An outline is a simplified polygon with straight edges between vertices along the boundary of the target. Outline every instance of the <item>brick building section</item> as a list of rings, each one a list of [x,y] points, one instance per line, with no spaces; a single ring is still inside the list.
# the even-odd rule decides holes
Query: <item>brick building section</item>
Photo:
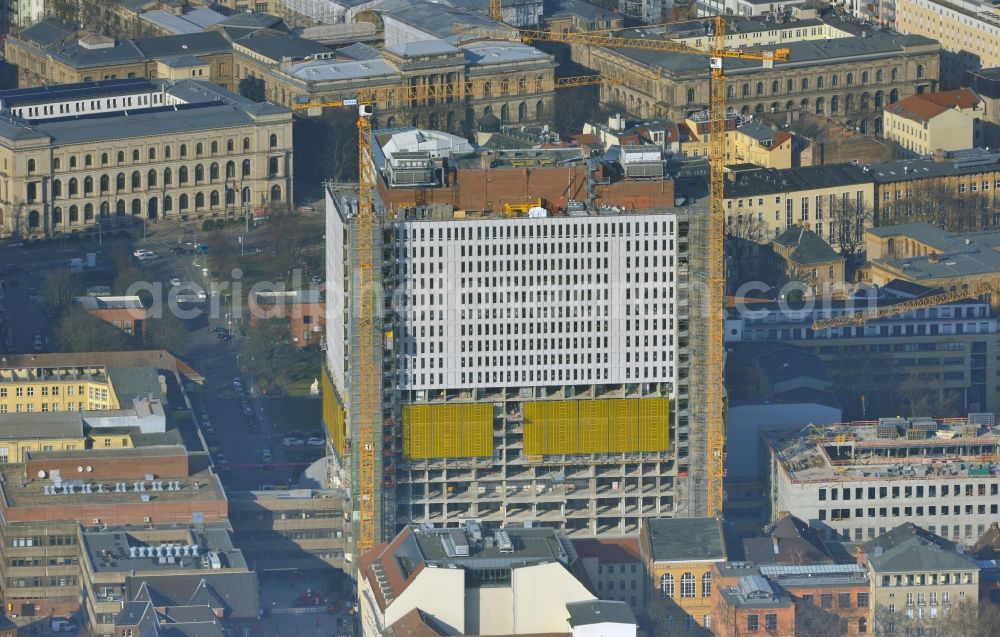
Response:
[[[564,209],[569,200],[586,201],[588,197],[587,165],[583,162],[568,166],[496,167],[463,168],[449,171],[446,186],[438,188],[388,188],[382,179],[378,179],[377,186],[381,199],[391,211],[401,206],[447,204],[458,210],[501,210],[504,203],[518,203],[541,198],[544,206],[552,210]],[[593,175],[594,206],[616,206],[629,209],[674,207],[674,182],[668,179],[642,180],[618,180],[606,166],[598,166]]]
[[[712,596],[711,630],[714,637],[736,637],[753,634],[768,635],[772,637],[795,637],[796,604],[789,597],[780,591],[769,596],[763,595],[749,599],[740,594],[743,576],[731,575],[725,564],[713,567],[713,579],[715,590]],[[775,621],[773,627],[768,625],[769,621]]]
[[[150,474],[161,476],[187,476],[189,472],[189,456],[179,447],[174,453],[169,448],[162,451],[162,455],[143,455],[140,463],[134,455],[128,452],[114,453],[105,451],[99,459],[87,454],[81,454],[77,457],[50,458],[45,452],[27,452],[25,467],[25,476],[37,476],[39,471],[50,472],[57,469],[65,479],[71,479],[78,473],[77,468],[81,466],[93,468],[85,474],[88,480],[110,478],[139,480]]]
[[[325,323],[326,319],[325,302],[319,290],[313,289],[290,291],[260,292],[251,298],[249,303],[250,325],[255,326],[261,319],[283,318],[288,320],[290,344],[301,349],[311,345],[318,345],[325,334]]]

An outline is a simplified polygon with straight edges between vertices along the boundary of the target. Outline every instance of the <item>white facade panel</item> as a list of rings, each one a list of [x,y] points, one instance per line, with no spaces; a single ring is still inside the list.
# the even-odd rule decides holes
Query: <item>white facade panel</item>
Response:
[[[408,222],[397,225],[397,289],[393,300],[400,322],[395,333],[399,389],[416,390],[512,386],[672,382],[675,375],[675,322],[676,216],[671,214]]]
[[[345,356],[345,343],[344,302],[346,297],[344,260],[345,256],[344,223],[331,197],[329,190],[326,190],[326,266],[327,282],[325,302],[326,320],[326,348],[327,366],[330,371],[334,385],[344,400],[348,395],[344,372]]]

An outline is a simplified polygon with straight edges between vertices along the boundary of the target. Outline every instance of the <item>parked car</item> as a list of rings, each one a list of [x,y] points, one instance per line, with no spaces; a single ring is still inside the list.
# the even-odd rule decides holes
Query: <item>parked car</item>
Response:
[[[306,444],[312,446],[322,446],[326,444],[325,439],[317,437],[311,437],[307,439]]]
[[[175,287],[180,285],[181,281],[179,277],[175,274],[171,274],[168,279],[171,286]]]
[[[263,448],[261,454],[262,452],[262,463],[270,463],[272,460],[272,451],[268,448]]]
[[[214,435],[215,431],[213,426],[210,424],[206,424],[204,428],[205,433],[210,435]]]
[[[282,445],[287,447],[298,446],[302,446],[305,444],[303,440],[294,438],[287,438],[287,437],[282,440]]]
[[[151,254],[151,251],[144,249],[139,248],[141,249],[137,249],[133,252],[133,256],[137,258],[142,258],[143,256],[147,254]]]

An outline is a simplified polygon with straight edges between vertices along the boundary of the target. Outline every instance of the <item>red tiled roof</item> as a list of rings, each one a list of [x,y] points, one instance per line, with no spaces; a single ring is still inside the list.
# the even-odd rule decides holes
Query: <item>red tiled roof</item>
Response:
[[[926,94],[919,94],[908,97],[885,107],[885,110],[901,117],[920,122],[926,122],[943,113],[956,107],[963,109],[974,107],[979,101],[978,96],[970,90],[962,88],[957,90]]]
[[[774,150],[778,148],[786,141],[793,137],[791,133],[784,131],[777,131],[774,135],[773,143],[769,150]]]
[[[638,538],[623,538],[619,539],[582,539],[573,541],[574,546],[580,558],[597,558],[602,564],[613,563],[641,562]]]
[[[400,547],[412,534],[411,528],[405,528],[389,544],[383,543],[378,545],[359,559],[359,570],[368,581],[382,612],[386,609],[391,601],[387,598],[377,577],[374,568],[376,563],[380,566],[387,582],[388,591],[392,598],[397,598],[424,568],[424,562],[420,561],[407,576],[402,571],[399,563],[395,558],[395,553]]]

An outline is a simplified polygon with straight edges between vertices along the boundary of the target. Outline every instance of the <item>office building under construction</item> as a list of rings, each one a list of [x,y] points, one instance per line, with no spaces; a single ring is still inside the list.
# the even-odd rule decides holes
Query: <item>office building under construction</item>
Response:
[[[327,190],[327,373],[324,380],[324,415],[331,439],[331,481],[357,492],[356,412],[361,334],[373,332],[360,328],[357,254],[364,241],[373,248],[380,287],[377,291],[375,366],[379,373],[382,418],[376,425],[379,519],[376,536],[385,540],[407,523],[457,524],[471,518],[488,527],[536,522],[562,529],[570,536],[637,534],[641,518],[686,515],[702,500],[691,493],[689,475],[705,469],[701,457],[689,467],[689,412],[689,324],[701,320],[689,312],[689,252],[694,252],[689,208],[637,210],[571,202],[561,209],[544,201],[495,198],[475,210],[440,204],[385,205],[387,161],[376,151],[375,205],[380,229],[364,236],[357,230],[355,193],[330,186]],[[525,172],[523,161],[514,168],[494,158],[483,165]],[[447,166],[452,157],[424,158]],[[551,170],[566,171],[565,158]],[[549,169],[539,163],[532,172]]]

